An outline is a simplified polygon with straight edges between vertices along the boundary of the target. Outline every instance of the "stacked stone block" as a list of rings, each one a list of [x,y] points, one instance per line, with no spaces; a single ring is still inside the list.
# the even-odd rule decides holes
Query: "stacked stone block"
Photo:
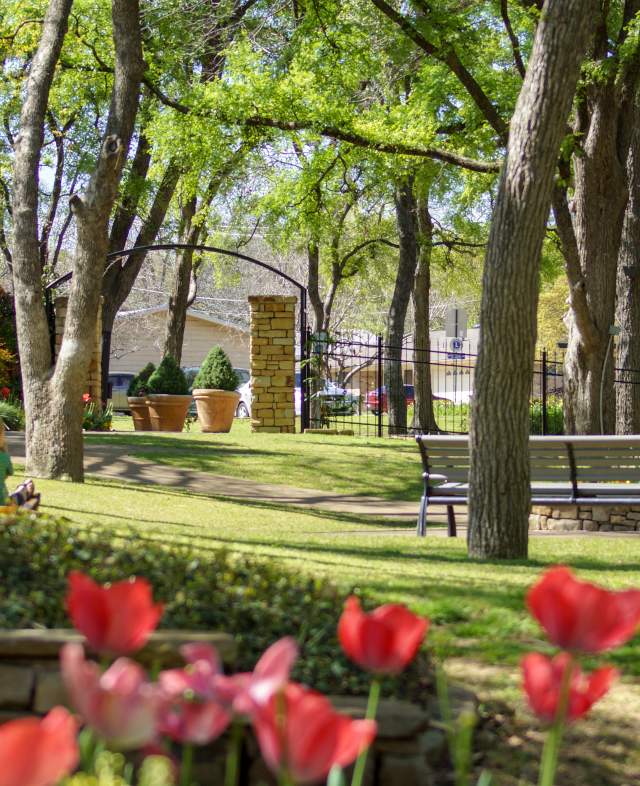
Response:
[[[587,505],[578,505],[532,506],[529,521],[529,528],[535,530],[564,531],[608,531],[629,532],[640,531],[640,507],[631,505]]]
[[[297,300],[295,296],[270,295],[266,296],[249,296],[251,310],[250,343],[252,401],[251,406],[251,419],[252,431],[263,432],[295,433],[295,421],[294,391],[295,383],[295,310]]]
[[[101,373],[102,329],[102,297],[96,323],[95,347],[91,359],[87,381],[82,392],[88,392],[93,402],[101,402],[102,398]],[[55,355],[58,356],[62,342],[69,298],[61,296],[54,300],[55,322]]]

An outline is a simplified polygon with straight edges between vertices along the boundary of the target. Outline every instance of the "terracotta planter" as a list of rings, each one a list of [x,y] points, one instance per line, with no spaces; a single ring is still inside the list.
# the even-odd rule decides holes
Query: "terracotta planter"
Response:
[[[152,394],[147,397],[152,431],[175,432],[182,432],[191,401],[191,396],[187,395],[157,394]]]
[[[192,394],[196,404],[201,431],[211,433],[225,433],[230,431],[240,396],[236,391],[228,391],[216,389],[193,389]]]
[[[128,397],[127,399],[133,422],[135,431],[151,431],[152,427],[150,418],[149,409],[146,397]]]

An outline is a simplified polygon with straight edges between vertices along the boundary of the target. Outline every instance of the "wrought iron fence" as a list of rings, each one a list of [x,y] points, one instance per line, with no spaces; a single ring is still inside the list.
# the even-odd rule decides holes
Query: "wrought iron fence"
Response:
[[[468,434],[470,405],[473,392],[473,380],[477,356],[475,342],[469,339],[432,340],[429,350],[416,346],[411,336],[405,338],[401,346],[392,346],[384,342],[383,336],[363,333],[309,336],[308,346],[309,368],[309,423],[311,427],[353,431],[358,436],[411,436],[436,429],[444,433]],[[531,390],[531,434],[563,434],[563,413],[562,409],[564,350],[549,351],[543,350],[536,355]],[[407,414],[406,427],[390,426],[385,370],[393,360],[399,364],[404,388]],[[420,416],[424,417],[424,410],[416,407],[416,382],[422,374],[430,374],[435,426],[420,422]],[[617,370],[615,384],[640,384],[640,371],[623,373]]]

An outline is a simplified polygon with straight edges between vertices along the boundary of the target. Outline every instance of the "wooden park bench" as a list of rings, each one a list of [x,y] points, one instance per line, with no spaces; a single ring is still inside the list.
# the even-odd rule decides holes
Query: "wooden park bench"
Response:
[[[534,436],[529,439],[532,505],[569,505],[573,504],[596,505],[640,505],[640,436]],[[443,505],[447,507],[449,537],[456,535],[454,505],[466,505],[468,501],[469,447],[469,436],[437,436],[421,435],[416,437],[422,459],[424,490],[421,500],[417,528],[418,535],[425,536],[428,505]]]

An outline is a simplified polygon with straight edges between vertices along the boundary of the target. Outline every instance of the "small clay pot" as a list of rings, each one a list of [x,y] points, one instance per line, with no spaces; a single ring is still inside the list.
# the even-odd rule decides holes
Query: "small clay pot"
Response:
[[[152,431],[152,426],[149,412],[149,408],[146,397],[128,397],[128,401],[129,407],[133,421],[135,431]]]

